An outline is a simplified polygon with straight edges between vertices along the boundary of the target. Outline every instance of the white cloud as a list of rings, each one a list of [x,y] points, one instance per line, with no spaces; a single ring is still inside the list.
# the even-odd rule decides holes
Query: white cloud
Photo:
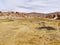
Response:
[[[60,11],[60,0],[0,0],[0,10],[5,11],[15,11],[28,12],[43,12],[41,13],[46,12],[51,12]]]

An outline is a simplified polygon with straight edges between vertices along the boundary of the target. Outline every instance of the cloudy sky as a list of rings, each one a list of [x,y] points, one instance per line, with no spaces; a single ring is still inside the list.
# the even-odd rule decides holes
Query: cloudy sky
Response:
[[[60,10],[60,0],[0,0],[0,11],[12,11],[25,12],[38,12],[43,13],[56,12],[56,11],[59,12]]]

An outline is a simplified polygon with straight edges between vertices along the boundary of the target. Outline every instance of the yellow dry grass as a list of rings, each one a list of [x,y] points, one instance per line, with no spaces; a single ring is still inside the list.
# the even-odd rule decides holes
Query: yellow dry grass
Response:
[[[29,19],[25,18],[26,19],[0,19],[0,45],[60,45],[60,21],[58,20],[53,20],[45,19],[33,18]],[[50,28],[51,28],[51,29],[50,30]]]

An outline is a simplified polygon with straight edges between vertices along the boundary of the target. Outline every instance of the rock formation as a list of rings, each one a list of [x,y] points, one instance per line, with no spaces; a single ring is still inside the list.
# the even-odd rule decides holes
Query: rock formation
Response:
[[[60,19],[60,12],[50,13],[46,14],[42,13],[32,13],[34,12],[30,13],[26,13],[16,12],[1,12],[0,10],[0,18],[49,18],[56,19]]]

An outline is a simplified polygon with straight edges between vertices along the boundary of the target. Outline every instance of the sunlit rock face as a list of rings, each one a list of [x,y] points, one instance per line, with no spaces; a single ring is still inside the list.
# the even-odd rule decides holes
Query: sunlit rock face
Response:
[[[60,19],[60,12],[57,12],[53,13],[49,13],[47,17],[49,18]]]

